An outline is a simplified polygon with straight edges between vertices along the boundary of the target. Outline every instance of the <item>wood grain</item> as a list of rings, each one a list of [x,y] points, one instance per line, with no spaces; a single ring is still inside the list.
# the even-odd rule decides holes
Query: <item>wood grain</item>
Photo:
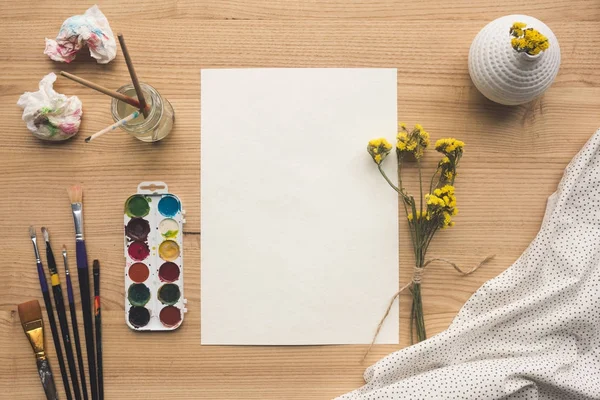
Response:
[[[99,2],[114,30],[125,33],[140,79],[153,85],[174,105],[177,121],[174,132],[163,142],[149,146],[119,132],[85,145],[82,138],[110,124],[109,98],[60,77],[55,89],[70,95],[79,95],[85,106],[80,136],[64,144],[44,144],[30,135],[21,120],[21,111],[15,104],[21,93],[37,90],[38,81],[49,71],[65,70],[115,89],[129,80],[122,54],[110,65],[99,65],[82,51],[70,66],[53,62],[43,55],[44,37],[54,37],[65,17],[82,12],[91,3],[75,8],[66,1],[44,2],[0,2],[0,69],[0,115],[4,125],[0,157],[1,212],[0,254],[4,256],[3,286],[0,297],[0,398],[43,399],[32,355],[16,314],[16,304],[41,297],[27,233],[27,225],[48,226],[57,249],[63,242],[73,252],[73,228],[65,187],[78,182],[84,186],[85,227],[89,254],[102,260],[105,385],[108,399],[327,399],[361,386],[364,368],[391,351],[408,345],[409,295],[401,296],[401,346],[375,346],[365,364],[359,363],[366,346],[252,347],[200,347],[200,101],[200,68],[281,67],[398,67],[398,113],[400,121],[423,124],[434,138],[452,135],[468,143],[457,189],[460,211],[456,227],[440,234],[432,245],[429,256],[450,258],[463,265],[473,265],[488,254],[496,254],[496,259],[469,277],[459,277],[449,266],[432,264],[425,276],[423,288],[428,332],[430,336],[446,329],[462,305],[481,284],[502,272],[518,257],[539,230],[547,196],[554,191],[566,164],[597,128],[600,103],[600,50],[592,40],[600,36],[600,4],[595,0],[532,0],[523,5],[505,0],[428,0],[419,2],[355,0],[294,1],[272,0],[126,2],[113,0]],[[142,180],[163,180],[184,200],[188,221],[184,243],[186,258],[186,294],[189,311],[182,329],[170,334],[140,334],[129,331],[123,320],[122,204]],[[517,107],[503,107],[487,101],[474,88],[467,73],[467,55],[471,40],[486,23],[499,16],[520,12],[545,20],[560,40],[563,62],[556,82],[539,102]],[[405,224],[401,222],[401,284],[408,280],[412,263]],[[47,343],[55,373],[59,373],[52,346]],[[414,175],[406,180],[414,186]]]

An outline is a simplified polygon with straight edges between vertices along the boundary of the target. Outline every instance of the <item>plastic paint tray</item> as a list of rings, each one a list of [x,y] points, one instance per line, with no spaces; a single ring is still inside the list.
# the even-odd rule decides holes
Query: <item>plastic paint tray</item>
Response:
[[[162,182],[143,182],[138,185],[137,194],[130,196],[125,203],[124,216],[125,293],[125,320],[130,328],[139,331],[163,331],[177,329],[183,321],[187,301],[184,297],[183,286],[183,229],[185,211],[181,209],[181,203],[178,197],[169,193],[167,185]]]

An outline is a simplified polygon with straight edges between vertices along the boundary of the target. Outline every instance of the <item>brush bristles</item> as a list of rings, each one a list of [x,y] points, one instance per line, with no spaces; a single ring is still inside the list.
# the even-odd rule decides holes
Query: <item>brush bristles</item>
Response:
[[[22,324],[26,324],[36,320],[42,319],[42,313],[40,305],[38,300],[32,300],[18,305],[18,311],[20,320]]]
[[[99,260],[93,260],[93,269],[99,269],[100,267],[100,265]]]
[[[29,228],[30,238],[32,239],[36,238],[36,231],[34,227],[35,226],[30,226]]]
[[[82,191],[82,187],[78,185],[74,185],[67,189],[67,190],[71,203],[82,203],[82,195],[83,195]]]
[[[45,241],[48,242],[49,242],[49,235],[48,230],[44,227],[42,227],[41,230]]]

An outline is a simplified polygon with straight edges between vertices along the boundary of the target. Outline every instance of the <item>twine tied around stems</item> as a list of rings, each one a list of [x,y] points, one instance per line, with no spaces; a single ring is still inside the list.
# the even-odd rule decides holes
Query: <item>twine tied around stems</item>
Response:
[[[401,288],[394,294],[389,303],[385,313],[377,326],[373,339],[363,357],[362,362],[365,360],[374,344],[383,325],[390,312],[394,302],[404,290],[408,289],[414,284],[420,284],[426,267],[433,262],[438,261],[451,265],[457,272],[464,276],[469,275],[494,258],[496,255],[490,255],[484,259],[477,265],[466,271],[461,268],[455,263],[443,258],[437,258],[431,259],[425,262],[422,267],[413,267],[413,273],[412,280]]]

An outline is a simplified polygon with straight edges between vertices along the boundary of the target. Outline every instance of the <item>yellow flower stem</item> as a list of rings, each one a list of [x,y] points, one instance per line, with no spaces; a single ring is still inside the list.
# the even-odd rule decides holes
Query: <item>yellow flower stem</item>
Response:
[[[433,183],[435,179],[436,175],[437,177],[438,172],[440,172],[440,168],[438,167],[434,173],[431,179],[429,193],[433,193]]]
[[[411,292],[413,293],[413,305],[415,311],[414,316],[415,323],[416,327],[417,341],[420,342],[426,339],[426,332],[424,320],[422,301],[421,290],[421,283],[417,284],[413,284]]]
[[[418,172],[419,176],[420,196],[420,212],[422,216],[423,214],[423,194],[422,175],[422,171],[420,159],[417,159]]]
[[[400,192],[402,195],[402,203],[406,213],[407,218],[409,213],[408,211],[407,204],[410,204],[410,200],[404,193],[404,189],[402,181],[402,164],[403,158],[399,157],[397,160],[398,164],[397,173],[400,190]],[[413,217],[413,221],[408,220],[409,230],[411,237],[411,241],[413,245],[413,249],[417,248],[416,247],[416,241],[414,224],[415,222]]]
[[[415,307],[415,303],[413,300],[411,307],[410,321],[410,325],[409,330],[410,328],[410,336],[411,344],[414,344],[414,335],[413,331],[414,327]],[[412,287],[411,289],[411,294],[412,292]]]
[[[378,164],[378,169],[381,174],[390,186],[397,192],[402,195],[404,195],[403,194],[399,188],[395,185],[391,181],[383,170],[381,164]]]
[[[416,205],[415,204],[414,197],[410,196],[411,201],[410,204],[412,211],[414,217],[413,222],[415,233],[414,231],[415,239],[415,243],[413,243],[415,252],[415,259],[417,267],[421,267],[420,261],[420,225],[421,225],[420,221],[417,217]]]

